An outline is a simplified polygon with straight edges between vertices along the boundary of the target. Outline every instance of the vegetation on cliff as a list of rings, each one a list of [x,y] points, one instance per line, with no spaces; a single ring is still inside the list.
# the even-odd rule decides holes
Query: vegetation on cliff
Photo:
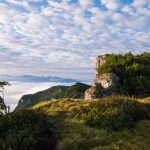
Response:
[[[124,55],[118,54],[110,54],[106,55],[105,60],[106,58],[106,63],[105,63],[101,66],[97,70],[99,74],[108,73],[114,72],[120,79],[120,84],[117,89],[117,92],[120,94],[134,96],[139,97],[143,97],[150,96],[150,53],[146,53],[146,52],[139,55],[132,55],[131,53]]]
[[[86,90],[91,86],[81,83],[77,83],[71,86],[54,86],[46,90],[38,92],[34,94],[31,94],[22,96],[22,97],[19,101],[18,105],[16,109],[29,108],[41,101],[43,101],[51,99],[55,99],[70,98],[84,98],[85,89]]]
[[[70,86],[66,93],[65,94],[63,98],[80,98],[84,99],[85,92],[88,88],[92,87],[91,86],[81,83],[77,83],[74,85]]]

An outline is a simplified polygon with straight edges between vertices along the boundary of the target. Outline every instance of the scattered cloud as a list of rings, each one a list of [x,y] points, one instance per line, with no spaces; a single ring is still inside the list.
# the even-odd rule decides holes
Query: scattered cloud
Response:
[[[98,55],[108,53],[124,53],[129,52],[136,53],[140,53],[145,51],[150,52],[150,43],[149,45],[150,37],[150,2],[146,0],[78,0],[22,0],[20,1],[8,0],[0,2],[0,70],[1,74],[20,75],[26,74],[39,75],[59,76],[80,79],[89,79],[93,78],[95,57]]]
[[[105,8],[108,8],[110,10],[116,10],[120,8],[121,5],[120,2],[121,4],[120,0],[101,0],[101,3],[107,7]]]

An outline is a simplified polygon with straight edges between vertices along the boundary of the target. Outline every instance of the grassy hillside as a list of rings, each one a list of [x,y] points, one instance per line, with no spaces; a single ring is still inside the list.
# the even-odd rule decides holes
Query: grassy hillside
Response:
[[[22,96],[20,100],[19,101],[18,105],[16,109],[28,108],[32,106],[41,101],[47,100],[50,99],[59,99],[63,98],[64,95],[67,90],[68,90],[69,86],[54,86],[46,90],[38,92],[34,94],[31,94]]]
[[[84,84],[80,83],[76,83],[75,85],[70,86],[66,93],[65,94],[63,98],[84,98],[85,92],[87,89],[91,87],[91,86]]]
[[[89,88],[91,86],[81,83],[77,83],[71,86],[54,86],[46,90],[38,92],[34,94],[31,94],[22,96],[22,97],[19,101],[18,105],[16,109],[29,108],[41,101],[43,101],[51,99],[61,99],[65,97],[66,98],[84,98],[84,96],[85,90]]]
[[[43,110],[49,114],[60,114],[58,113],[67,114],[71,114],[72,112],[73,111],[77,109],[80,109],[80,107],[88,106],[91,102],[96,101],[98,100],[89,100],[73,99],[64,99],[62,100],[58,100],[60,101],[55,100],[45,101],[46,102],[41,102],[33,106],[32,109],[36,110],[37,109]]]
[[[125,55],[110,54],[106,55],[106,63],[99,67],[99,69],[97,70],[99,74],[107,73],[111,73],[112,72],[116,74],[117,74],[120,79],[120,83],[116,91],[122,95],[128,95],[138,97],[146,97],[150,96],[150,53],[144,53],[140,55],[133,55],[130,53]]]
[[[116,150],[150,150],[150,118],[146,117],[146,113],[149,117],[150,113],[149,111],[150,107],[148,99],[138,99],[136,100],[131,98],[123,97],[111,97],[106,99],[96,100],[90,100],[70,99],[66,99],[58,101],[53,100],[53,101],[42,102],[38,104],[33,107],[34,110],[42,110],[49,115],[49,120],[51,123],[56,125],[51,129],[53,130],[58,142],[56,150]],[[124,118],[124,113],[126,113],[126,108],[130,107],[133,102],[134,106],[127,110],[127,114],[133,124],[134,122],[134,126],[130,127],[127,126],[116,132],[113,129],[109,130],[105,128],[97,127],[93,125],[86,124],[85,120],[81,116],[87,112],[90,116],[90,119],[95,112],[99,116],[101,112],[103,120],[108,118],[107,122],[105,125],[106,127],[110,125],[107,123],[111,122],[113,117],[114,124],[118,125],[120,116],[120,119]],[[134,114],[140,115],[141,114],[143,118],[139,118],[137,122],[134,119]],[[114,113],[117,109],[117,118]],[[108,114],[103,116],[103,112]],[[94,118],[99,121],[99,118]],[[91,111],[89,114],[87,110]],[[119,101],[120,104],[118,104],[118,99]],[[95,107],[92,108],[93,104]],[[100,105],[95,105],[97,103]]]

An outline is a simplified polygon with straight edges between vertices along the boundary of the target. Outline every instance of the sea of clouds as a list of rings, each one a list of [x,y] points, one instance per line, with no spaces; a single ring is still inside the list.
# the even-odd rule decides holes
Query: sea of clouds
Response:
[[[24,82],[10,82],[11,84],[11,86],[9,86],[5,87],[4,93],[5,95],[5,101],[8,106],[10,106],[12,112],[14,110],[17,105],[20,98],[25,94],[32,94],[36,92],[44,90],[53,86],[60,85],[71,85],[71,83],[58,83],[58,82],[56,83],[52,82],[40,83]]]

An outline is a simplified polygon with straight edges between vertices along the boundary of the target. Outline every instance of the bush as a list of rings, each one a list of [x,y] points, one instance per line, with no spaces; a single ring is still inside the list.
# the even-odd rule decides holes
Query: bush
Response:
[[[133,127],[135,123],[141,120],[148,119],[150,119],[150,105],[142,103],[127,97],[110,97],[92,103],[88,106],[78,110],[79,111],[74,111],[74,116],[77,116],[82,120],[88,125],[106,129],[111,130],[120,130],[125,128],[129,128]]]
[[[97,71],[98,71],[99,74],[108,73],[114,73],[119,77],[120,81],[119,80],[120,83],[117,88],[117,92],[122,95],[128,95],[138,97],[146,97],[150,96],[150,53],[144,53],[140,55],[133,55],[130,53],[125,55],[115,54],[110,54],[106,55],[106,63],[100,66]]]
[[[56,141],[49,127],[49,124],[47,120],[47,116],[44,113],[36,111],[30,110],[21,110],[17,111],[5,116],[0,116],[0,149],[3,150],[9,150],[7,149],[16,150],[45,150],[54,149],[56,144]]]

